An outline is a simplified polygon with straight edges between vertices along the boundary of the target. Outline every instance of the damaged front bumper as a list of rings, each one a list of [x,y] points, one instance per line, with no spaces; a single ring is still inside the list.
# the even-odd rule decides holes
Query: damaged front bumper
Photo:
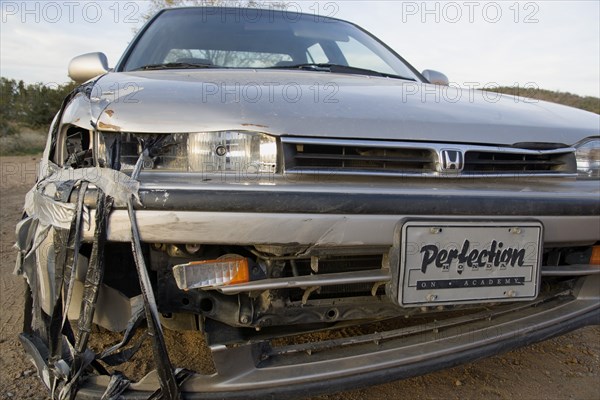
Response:
[[[340,322],[341,329],[351,323],[365,329],[350,336],[319,336],[319,340],[296,338],[292,327],[285,334],[218,341],[214,334],[208,341],[216,373],[203,375],[173,368],[163,337],[160,312],[155,294],[161,287],[149,277],[146,245],[158,243],[192,243],[237,246],[271,246],[304,248],[305,254],[357,248],[394,250],[399,255],[398,228],[405,219],[429,217],[438,220],[505,221],[535,219],[544,225],[544,246],[592,246],[598,241],[600,207],[594,182],[535,183],[532,190],[515,191],[522,183],[489,184],[444,182],[431,189],[431,182],[413,181],[409,190],[397,184],[366,185],[359,181],[347,185],[273,182],[268,185],[185,183],[177,175],[165,185],[167,175],[128,176],[110,169],[93,168],[56,172],[30,191],[25,208],[29,218],[19,228],[19,272],[27,278],[33,295],[21,340],[55,398],[165,398],[282,398],[347,389],[422,374],[538,341],[587,325],[600,323],[600,268],[571,269],[557,265],[542,266],[541,275],[564,277],[559,286],[545,291],[535,301],[484,306],[436,319],[436,312],[414,318],[398,305],[378,301],[356,312],[338,320],[337,311],[326,321],[328,305],[323,307],[321,322]],[[259,332],[262,326],[252,313],[249,324],[241,320],[242,299],[253,300],[272,290],[292,287],[305,290],[294,317],[319,309],[317,303],[306,303],[314,286],[366,283],[373,285],[371,298],[379,300],[378,285],[398,278],[394,265],[384,254],[381,268],[342,274],[307,274],[294,280],[278,277],[220,289],[220,296],[234,295],[234,315],[244,328]],[[122,343],[97,355],[87,347],[93,321],[109,316],[117,301],[108,299],[103,281],[105,244],[112,242],[130,243],[141,294],[119,304],[127,311],[111,329],[125,332]],[[137,343],[127,348],[134,330],[145,317],[156,369],[134,384],[122,375],[107,373],[102,364],[108,360],[126,361],[136,352]],[[372,309],[382,310],[379,319],[410,316],[408,324],[373,328],[365,321]],[[84,244],[92,245],[87,270],[80,272],[82,286],[77,290],[77,255]],[[52,247],[40,248],[48,236]],[[69,319],[78,321],[74,334]],[[326,329],[333,331],[338,327],[331,323]]]
[[[529,181],[499,179],[494,182],[437,181],[413,180],[407,186],[403,180],[379,183],[359,179],[341,184],[333,180],[308,178],[306,182],[290,182],[284,178],[271,180],[266,184],[205,182],[202,175],[186,174],[142,174],[139,190],[140,205],[135,205],[141,240],[151,243],[187,243],[252,245],[259,244],[297,244],[315,246],[353,246],[392,245],[395,230],[398,223],[409,218],[430,218],[439,220],[466,219],[499,220],[536,219],[544,225],[544,244],[548,246],[564,244],[592,244],[600,239],[600,207],[597,181],[564,180],[559,186],[552,179]],[[117,206],[112,213],[107,233],[109,241],[129,242],[131,237],[128,211]],[[84,202],[93,211],[83,233],[86,240],[93,240],[93,212],[96,194],[89,189]]]
[[[217,345],[211,348],[217,370],[216,374],[210,376],[194,374],[180,386],[185,399],[248,398],[285,398],[354,388],[427,373],[502,352],[550,338],[590,324],[600,324],[600,275],[595,275],[579,279],[573,289],[525,304],[504,306],[466,316],[349,338],[275,347],[265,341],[232,347]],[[160,386],[156,373],[151,373],[137,383],[133,384],[122,394],[125,399],[148,399]],[[78,399],[97,399],[103,395],[110,380],[107,375],[88,378],[78,391]],[[39,349],[27,335],[21,335],[22,342],[34,359],[40,371],[48,370],[43,360],[44,349]]]

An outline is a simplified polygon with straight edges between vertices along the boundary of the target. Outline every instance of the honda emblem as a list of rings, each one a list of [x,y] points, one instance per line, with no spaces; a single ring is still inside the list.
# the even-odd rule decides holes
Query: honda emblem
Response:
[[[462,150],[445,149],[440,151],[441,159],[441,172],[461,172],[464,167],[464,156]]]

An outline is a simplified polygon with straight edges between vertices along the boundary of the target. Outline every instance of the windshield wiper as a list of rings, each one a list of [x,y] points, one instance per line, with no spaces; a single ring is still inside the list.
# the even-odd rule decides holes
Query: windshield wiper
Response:
[[[343,65],[327,63],[303,63],[305,64],[300,64],[280,66],[269,67],[269,69],[296,69],[313,71],[337,73],[360,74],[371,76],[375,76],[414,81],[416,81],[416,79],[393,74],[390,74],[378,71]]]
[[[152,64],[143,66],[136,69],[136,71],[143,70],[154,70],[175,69],[192,69],[213,68],[217,68],[213,64],[199,63],[181,63],[175,62],[177,63],[172,63]]]

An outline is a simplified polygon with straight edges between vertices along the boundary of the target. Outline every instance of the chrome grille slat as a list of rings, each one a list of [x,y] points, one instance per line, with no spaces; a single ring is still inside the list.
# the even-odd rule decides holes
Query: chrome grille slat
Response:
[[[295,159],[325,159],[350,161],[357,160],[363,160],[366,158],[362,156],[358,156],[340,155],[341,156],[322,154],[308,154],[299,154],[295,155]],[[381,156],[383,157],[369,157],[368,160],[371,161],[393,162],[422,163],[432,161],[426,158],[411,158],[389,157]]]
[[[549,165],[554,166],[559,165],[563,165],[564,163],[559,161],[543,160],[493,160],[493,163],[501,165],[501,164],[510,165],[522,164],[525,165]],[[469,160],[468,162],[471,164],[487,164],[491,162],[488,160]]]

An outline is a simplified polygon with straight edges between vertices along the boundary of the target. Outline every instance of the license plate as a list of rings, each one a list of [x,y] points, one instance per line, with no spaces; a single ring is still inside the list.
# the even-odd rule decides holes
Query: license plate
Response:
[[[534,299],[538,295],[540,274],[541,256],[542,224],[538,222],[457,222],[407,221],[402,228],[402,239],[399,278],[399,303],[404,306],[422,306],[526,300]]]

